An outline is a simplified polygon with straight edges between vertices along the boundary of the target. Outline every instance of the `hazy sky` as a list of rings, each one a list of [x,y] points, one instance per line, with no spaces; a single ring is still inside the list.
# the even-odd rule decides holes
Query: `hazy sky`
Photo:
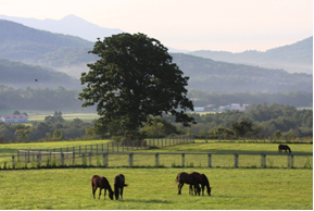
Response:
[[[0,0],[0,14],[11,16],[41,19],[48,18],[58,20],[69,14],[73,14],[100,26],[110,28],[118,28],[126,32],[133,33],[141,32],[159,40],[168,47],[187,50],[223,50],[237,52],[248,50],[258,50],[263,51],[271,48],[293,43],[313,35],[313,0],[308,0]]]

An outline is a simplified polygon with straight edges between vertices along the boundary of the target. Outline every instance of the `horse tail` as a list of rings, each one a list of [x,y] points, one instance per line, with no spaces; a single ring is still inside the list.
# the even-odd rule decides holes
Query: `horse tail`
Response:
[[[178,183],[179,183],[178,175],[175,180],[176,185]]]

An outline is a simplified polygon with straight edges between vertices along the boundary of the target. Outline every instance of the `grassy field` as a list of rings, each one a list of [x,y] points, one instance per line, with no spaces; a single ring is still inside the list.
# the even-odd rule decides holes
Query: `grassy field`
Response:
[[[78,118],[84,121],[92,121],[99,118],[99,116],[95,113],[66,113],[62,114],[63,119],[68,121],[72,121],[73,119]],[[29,117],[29,121],[44,121],[45,117],[51,115],[49,116],[53,116],[53,113],[49,114],[51,113],[38,114],[34,113],[36,114],[30,114]]]
[[[0,175],[0,210],[13,209],[17,210],[32,209],[38,209],[42,210],[49,209],[66,210],[64,209],[85,210],[95,209],[104,210],[131,210],[171,210],[175,209],[184,210],[205,210],[209,209],[220,210],[228,209],[237,210],[265,210],[269,209],[290,210],[313,210],[313,175],[312,170],[280,169],[210,169],[206,168],[194,169],[144,169],[120,168],[94,169],[69,169],[35,170],[3,171]],[[119,173],[123,173],[129,186],[125,188],[123,201],[111,201],[108,197],[104,200],[102,195],[100,200],[93,198],[89,178],[95,174],[107,177],[112,187],[114,176]],[[177,174],[183,171],[189,172],[196,171],[206,174],[212,187],[212,196],[188,196],[188,186],[184,185],[181,196],[177,194],[177,186],[174,182]],[[95,196],[98,196],[98,189]]]

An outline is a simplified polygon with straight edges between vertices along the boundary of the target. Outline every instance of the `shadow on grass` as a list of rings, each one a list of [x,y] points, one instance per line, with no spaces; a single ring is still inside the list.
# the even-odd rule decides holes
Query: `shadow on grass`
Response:
[[[117,200],[117,201],[124,202],[133,202],[148,203],[166,203],[170,204],[175,202],[170,202],[166,200],[158,200],[154,199],[150,200],[140,199],[125,199],[121,200]]]

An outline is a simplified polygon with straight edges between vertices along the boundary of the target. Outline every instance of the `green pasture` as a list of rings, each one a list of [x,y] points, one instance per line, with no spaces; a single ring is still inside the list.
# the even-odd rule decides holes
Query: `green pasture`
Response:
[[[66,113],[62,114],[63,119],[68,121],[72,121],[74,119],[78,118],[84,121],[92,121],[99,118],[98,114],[94,113]],[[54,113],[44,113],[36,114],[37,113],[29,115],[29,121],[44,121],[45,117],[51,115],[49,116],[53,116]]]
[[[313,171],[306,169],[211,169],[205,168],[165,169],[143,168],[111,168],[107,169],[99,168],[89,169],[68,169],[34,170],[2,171],[0,175],[0,210],[12,209],[16,210],[35,209],[46,210],[46,209],[63,210],[159,210],[205,210],[209,209],[220,210],[272,210],[276,209],[283,210],[313,210]],[[90,178],[94,174],[105,176],[113,187],[114,176],[120,173],[124,174],[126,178],[126,183],[130,185],[124,189],[124,200],[110,200],[107,195],[105,199],[103,195],[98,199],[99,188],[96,193],[96,199],[93,199]],[[192,196],[188,194],[188,185],[183,186],[182,195],[178,195],[177,188],[175,181],[176,175],[182,171],[189,172],[196,171],[206,174],[212,187],[212,196]]]

